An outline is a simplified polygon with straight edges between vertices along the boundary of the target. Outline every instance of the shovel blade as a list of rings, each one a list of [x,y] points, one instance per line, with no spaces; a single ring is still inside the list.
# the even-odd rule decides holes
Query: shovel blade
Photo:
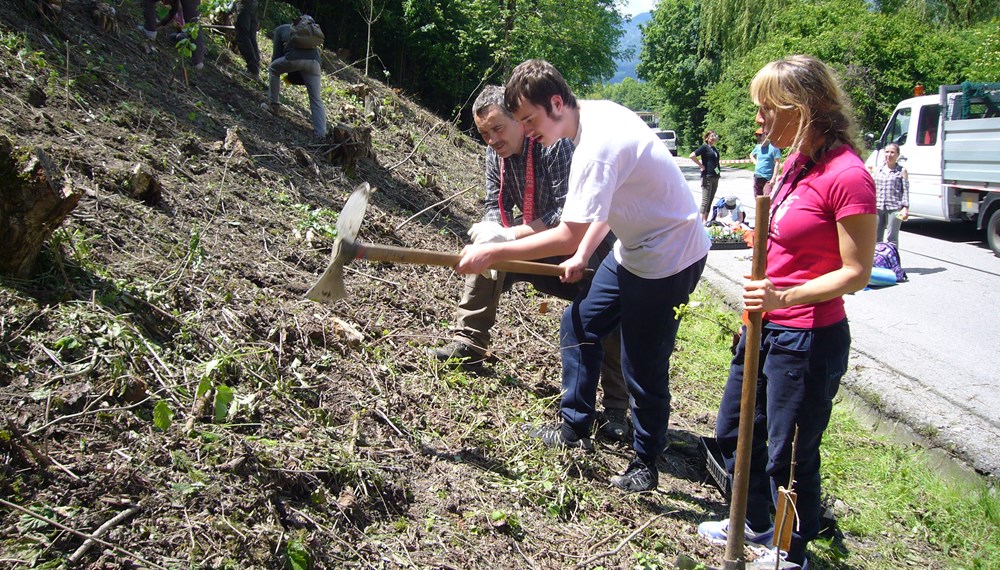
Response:
[[[306,298],[323,303],[332,303],[347,296],[347,292],[344,283],[344,264],[351,260],[354,249],[354,244],[365,214],[371,192],[370,186],[366,181],[357,186],[348,199],[338,217],[336,226],[337,230],[337,238],[332,251],[331,260],[321,277],[306,293]]]
[[[333,303],[347,296],[343,275],[343,264],[334,259],[328,266],[320,278],[306,293],[306,298],[323,303]]]

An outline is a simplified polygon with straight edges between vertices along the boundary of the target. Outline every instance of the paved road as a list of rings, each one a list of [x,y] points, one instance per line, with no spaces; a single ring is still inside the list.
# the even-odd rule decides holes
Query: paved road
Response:
[[[900,238],[902,263],[911,280],[889,287],[858,292],[845,299],[853,337],[851,368],[843,383],[850,391],[876,406],[886,417],[898,419],[937,446],[951,451],[981,473],[1000,479],[1000,280],[1000,258],[995,257],[974,229],[960,224],[912,220],[904,223]],[[734,305],[739,303],[743,275],[750,272],[750,250],[712,250],[704,277]],[[750,171],[724,169],[718,195],[737,195],[748,208],[748,220],[754,220],[751,175]],[[700,184],[697,167],[685,158],[677,159],[694,195],[700,204]]]

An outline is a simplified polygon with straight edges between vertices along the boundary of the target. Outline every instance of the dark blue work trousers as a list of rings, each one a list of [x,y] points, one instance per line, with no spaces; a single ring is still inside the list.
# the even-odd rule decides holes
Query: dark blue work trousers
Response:
[[[643,279],[623,267],[609,254],[596,272],[588,288],[584,289],[562,316],[560,345],[563,365],[561,415],[565,424],[579,436],[589,435],[594,421],[596,395],[603,352],[600,341],[621,325],[621,368],[632,400],[631,408],[634,427],[634,449],[641,460],[651,463],[665,449],[670,408],[669,359],[674,348],[679,322],[674,308],[687,303],[705,267],[707,256],[674,275],[659,279]]]
[[[806,543],[819,535],[821,510],[820,469],[820,442],[830,419],[833,401],[847,367],[851,338],[848,323],[845,319],[835,324],[817,329],[792,329],[765,324],[761,337],[751,460],[747,501],[747,521],[753,530],[761,531],[771,526],[770,513],[777,500],[777,487],[788,487],[792,446],[795,426],[799,428],[795,473],[796,506],[800,519],[800,529],[794,533],[788,560],[802,563]],[[746,337],[745,328],[732,361],[717,420],[716,434],[729,474],[734,471],[743,380]]]

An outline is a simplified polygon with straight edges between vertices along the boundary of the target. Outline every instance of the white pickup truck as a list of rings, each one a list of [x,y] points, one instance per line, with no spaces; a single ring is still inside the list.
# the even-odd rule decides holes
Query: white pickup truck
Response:
[[[875,149],[865,163],[873,171],[884,162],[883,150],[888,143],[897,143],[900,147],[900,162],[907,168],[910,184],[909,213],[915,216],[952,222],[964,221],[976,223],[978,229],[984,229],[986,241],[995,254],[1000,256],[1000,83],[966,83],[956,86],[941,86],[938,95],[919,96],[900,101],[879,139],[872,135],[867,137]]]

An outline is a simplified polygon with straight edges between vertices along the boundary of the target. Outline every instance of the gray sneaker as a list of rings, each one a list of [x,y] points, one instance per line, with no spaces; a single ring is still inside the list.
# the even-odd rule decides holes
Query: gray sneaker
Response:
[[[658,485],[658,472],[655,465],[648,465],[636,456],[629,465],[625,472],[621,475],[612,477],[611,481],[612,485],[626,492],[638,492],[655,490]]]
[[[611,441],[619,443],[628,443],[630,432],[630,424],[628,416],[628,410],[623,408],[605,408],[602,415],[598,419],[598,434]]]
[[[531,437],[541,439],[544,444],[549,447],[562,448],[578,448],[587,451],[592,450],[593,446],[591,439],[588,437],[572,437],[564,434],[564,424],[559,423],[539,426],[527,425],[523,426],[524,431]]]

